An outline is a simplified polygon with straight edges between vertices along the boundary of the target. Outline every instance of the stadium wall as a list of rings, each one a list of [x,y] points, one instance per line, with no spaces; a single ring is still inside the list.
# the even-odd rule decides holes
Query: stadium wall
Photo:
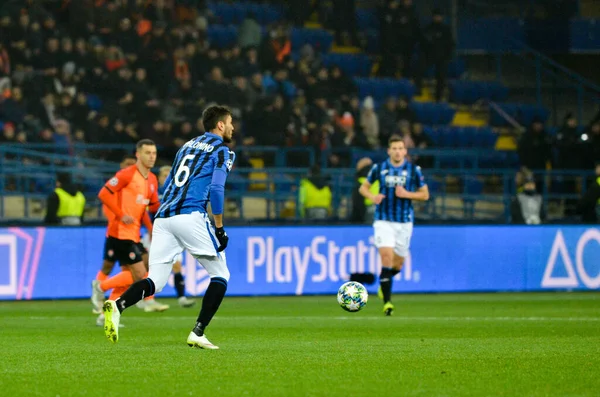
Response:
[[[394,285],[395,292],[527,291],[556,290],[598,290],[600,286],[600,228],[576,226],[417,226],[414,232],[411,255]],[[372,243],[372,228],[364,226],[330,227],[296,227],[245,227],[227,228],[231,239],[227,254],[231,274],[228,295],[279,295],[334,294],[351,272],[379,272],[380,264]],[[90,295],[90,284],[101,265],[105,229],[100,227],[64,228],[14,228],[0,228],[0,300],[83,298]],[[191,295],[202,295],[209,282],[207,273],[186,253],[184,260],[187,292]],[[172,281],[160,295],[174,296]],[[367,287],[371,293],[376,291],[377,285]]]

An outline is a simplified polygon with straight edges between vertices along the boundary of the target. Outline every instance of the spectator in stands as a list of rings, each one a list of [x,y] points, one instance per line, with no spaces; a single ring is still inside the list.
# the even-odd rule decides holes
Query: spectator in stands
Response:
[[[591,168],[600,157],[600,120],[595,120],[590,126],[584,135],[582,135],[583,145],[584,164],[582,166],[587,169]]]
[[[249,48],[259,48],[262,40],[262,28],[258,22],[256,16],[254,12],[249,12],[244,20],[240,26],[238,32],[238,38],[237,42],[239,46],[243,51]]]
[[[0,103],[0,114],[2,115],[2,119],[18,124],[22,124],[26,118],[30,118],[33,117],[27,114],[27,104],[23,97],[22,89],[16,85],[9,91],[11,95]]]
[[[286,60],[291,54],[292,48],[289,36],[284,26],[280,24],[271,30],[269,34],[270,38],[264,41],[261,47],[261,52],[260,59],[262,67],[265,70],[272,71],[278,68],[279,66],[284,64]]]
[[[357,88],[353,81],[345,74],[339,66],[333,66],[330,71],[329,76],[329,88],[331,96],[339,101],[341,106],[344,107],[348,106],[351,97],[355,96],[358,92]]]
[[[301,180],[299,188],[299,194],[298,203],[300,207],[301,216],[308,220],[321,220],[326,219],[331,215],[332,193],[329,180],[321,174],[320,166],[316,165],[311,168],[309,177]]]
[[[356,16],[356,0],[333,0],[332,21],[332,27],[335,32],[335,41],[338,46],[357,46],[358,44]]]
[[[518,144],[518,152],[521,165],[535,171],[544,170],[551,164],[552,156],[550,140],[545,131],[543,122],[537,117],[533,122],[529,130],[523,134]],[[541,176],[537,176],[536,181],[537,187],[543,186]]]
[[[11,73],[11,66],[10,57],[8,52],[3,43],[0,42],[0,93],[8,89],[10,89],[11,83],[10,77]]]
[[[355,129],[355,120],[351,113],[345,112],[337,121],[337,125],[338,127],[331,137],[331,145],[333,149],[338,149],[339,166],[350,166],[350,162],[351,158],[348,149],[370,149],[368,142],[364,135]],[[341,149],[345,149],[346,150],[339,151]]]
[[[414,144],[414,147],[420,149],[428,149],[433,147],[433,142],[431,138],[423,131],[423,125],[419,123],[413,123],[411,130],[411,138]],[[420,166],[424,168],[430,168],[433,164],[433,158],[426,156],[411,156],[412,161],[416,162]]]
[[[360,122],[361,128],[369,145],[371,149],[375,149],[379,148],[379,122],[377,114],[375,111],[374,99],[369,96],[364,99],[362,108],[360,114]]]
[[[386,7],[382,11],[380,17],[380,37],[382,57],[379,74],[382,76],[395,76],[398,70],[398,56],[402,61],[401,73],[403,77],[407,78],[411,77],[411,69],[412,58],[416,45],[420,38],[420,29],[418,20],[411,0],[402,0],[401,3],[397,0],[389,0]]]
[[[375,210],[375,204],[369,200],[364,198],[359,192],[359,188],[363,183],[372,167],[373,161],[367,157],[359,160],[356,166],[356,172],[355,176],[357,183],[356,187],[353,190],[352,200],[353,204],[351,218],[351,222],[356,223],[364,223],[371,224],[373,221],[373,217]],[[379,193],[379,181],[375,181],[375,182],[370,189],[372,193],[377,194]]]
[[[46,212],[44,223],[50,225],[66,225],[75,226],[82,225],[86,201],[82,192],[71,182],[71,178],[69,174],[60,174],[57,178],[55,190],[47,197]]]
[[[418,95],[422,95],[423,82],[423,78],[428,69],[432,64],[435,68],[436,82],[436,88],[435,97],[437,102],[441,101],[446,85],[447,71],[448,65],[453,55],[455,43],[449,26],[444,23],[443,18],[443,14],[438,10],[434,10],[432,23],[424,29],[421,39],[421,52],[419,56],[419,67],[415,76],[415,83]]]
[[[410,125],[417,121],[416,115],[413,109],[409,105],[409,100],[405,96],[401,96],[398,101],[397,106],[397,122],[408,122]],[[387,146],[387,140],[386,143]]]
[[[398,119],[397,102],[396,98],[390,96],[385,102],[378,112],[380,129],[379,130],[379,143],[381,147],[385,147],[386,143],[391,135],[393,135],[396,131]]]
[[[3,126],[3,133],[1,137],[0,138],[0,142],[3,143],[16,143],[16,136],[14,124],[10,122],[6,122]]]
[[[563,169],[579,169],[581,166],[581,157],[572,155],[574,154],[580,146],[581,141],[579,129],[576,117],[572,113],[568,113],[565,117],[565,119],[561,128],[556,135],[555,140],[555,145],[558,151],[557,156],[556,167]]]
[[[516,224],[521,224],[534,225],[541,224],[544,217],[544,212],[542,196],[536,191],[536,185],[533,176],[530,174],[525,177],[524,185],[519,188],[516,196],[511,203],[511,223]]]
[[[597,161],[595,168],[595,180],[590,185],[580,201],[578,207],[579,212],[582,217],[582,222],[588,224],[596,224],[600,223],[600,161]]]

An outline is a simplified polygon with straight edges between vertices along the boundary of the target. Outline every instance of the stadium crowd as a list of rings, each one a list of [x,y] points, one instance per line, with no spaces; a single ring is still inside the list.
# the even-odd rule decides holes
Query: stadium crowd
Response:
[[[210,103],[226,103],[234,110],[237,145],[258,146],[377,149],[385,145],[390,135],[398,133],[405,137],[408,147],[428,148],[434,145],[412,112],[407,98],[390,98],[377,109],[372,98],[359,99],[356,84],[340,68],[323,66],[316,51],[308,45],[293,49],[286,21],[269,26],[267,35],[260,34],[262,28],[250,13],[242,23],[237,44],[224,50],[208,41],[206,31],[212,17],[203,1],[82,0],[44,3],[25,0],[4,3],[0,20],[0,115],[2,143],[46,143],[64,147],[72,143],[133,143],[142,138],[151,138],[162,148],[161,157],[168,161],[177,148],[188,139],[203,132],[199,113]],[[523,136],[519,149],[522,164],[532,169],[545,168],[548,162],[559,168],[592,168],[594,161],[600,158],[600,113],[582,133],[575,118],[567,117],[556,138],[546,134],[543,123],[536,121]],[[381,33],[384,50],[380,69],[384,75],[411,74],[403,65],[408,65],[417,39],[436,27],[419,28],[410,0],[388,2],[383,11]],[[451,58],[453,44],[443,33],[432,46],[436,48],[426,64]],[[344,157],[332,156],[330,160],[332,166],[351,166]],[[340,33],[351,31],[353,25],[334,26]],[[306,5],[301,0],[289,3],[290,10]],[[109,158],[119,160],[122,152],[107,152]],[[292,61],[291,52],[300,54],[299,59]],[[573,152],[584,152],[585,156],[572,156]],[[242,156],[238,165],[248,165]],[[419,84],[419,72],[413,76]]]

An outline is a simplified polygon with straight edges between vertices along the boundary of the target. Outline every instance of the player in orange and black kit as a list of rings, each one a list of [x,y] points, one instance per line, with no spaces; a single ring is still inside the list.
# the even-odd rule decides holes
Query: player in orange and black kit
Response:
[[[142,259],[142,253],[139,246],[141,222],[145,223],[151,229],[151,223],[147,212],[147,208],[155,212],[159,206],[157,177],[150,171],[156,160],[156,147],[153,141],[145,139],[138,142],[136,146],[136,163],[121,170],[103,186],[98,196],[106,208],[105,213],[108,219],[108,226],[104,257],[105,263],[119,261],[121,266],[126,266],[129,271],[123,271],[111,278],[103,281],[94,280],[92,301],[96,309],[101,308],[104,298],[104,292],[113,288],[125,289],[135,281],[142,279],[146,276],[147,270]]]

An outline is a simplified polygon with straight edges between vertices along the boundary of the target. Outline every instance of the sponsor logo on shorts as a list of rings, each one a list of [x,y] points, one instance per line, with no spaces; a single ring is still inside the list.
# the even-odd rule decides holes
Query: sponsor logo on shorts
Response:
[[[112,250],[108,250],[107,255],[109,257],[113,257],[114,255],[114,250],[110,249]]]
[[[132,260],[134,260],[136,257],[136,253],[134,252],[130,252],[129,254],[129,258]]]

